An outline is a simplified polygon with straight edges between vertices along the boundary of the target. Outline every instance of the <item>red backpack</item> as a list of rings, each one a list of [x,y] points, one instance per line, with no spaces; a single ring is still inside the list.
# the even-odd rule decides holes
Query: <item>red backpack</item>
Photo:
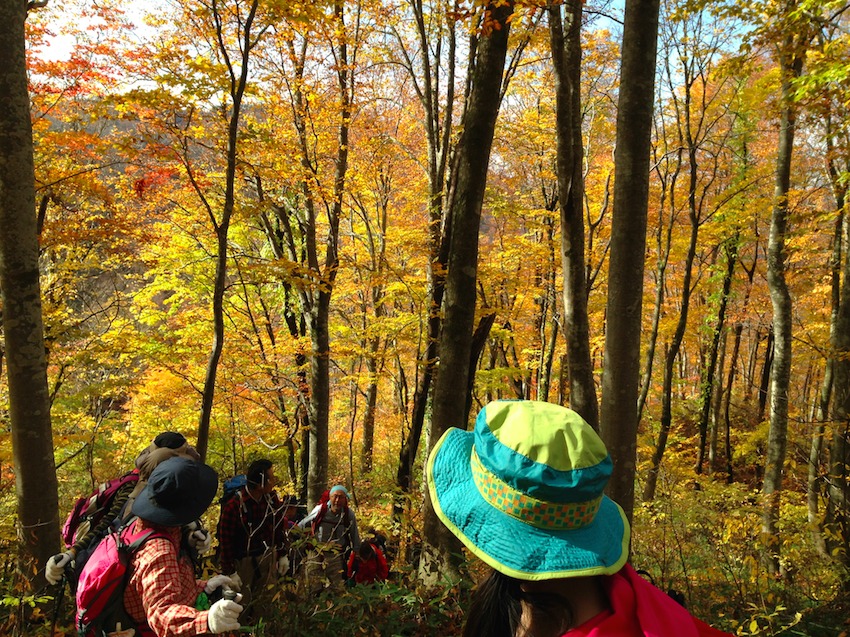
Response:
[[[76,502],[63,525],[62,536],[66,548],[71,548],[76,540],[98,524],[109,510],[116,494],[125,484],[137,482],[139,478],[138,469],[130,472],[102,484],[90,496],[81,496]]]
[[[135,532],[135,518],[127,526],[106,536],[98,545],[85,564],[79,578],[76,594],[76,611],[75,623],[80,637],[98,637],[116,631],[120,622],[122,631],[133,627],[141,637],[155,637],[153,632],[146,626],[138,626],[125,609],[123,600],[124,592],[132,574],[130,567],[133,555],[149,540],[158,537],[172,540],[166,534],[150,529]]]

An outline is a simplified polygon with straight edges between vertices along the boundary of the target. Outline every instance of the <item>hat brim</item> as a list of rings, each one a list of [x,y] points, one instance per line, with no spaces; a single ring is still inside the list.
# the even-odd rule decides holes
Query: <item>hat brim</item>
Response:
[[[160,505],[153,498],[153,492],[148,483],[133,503],[132,514],[152,523],[164,526],[183,526],[200,518],[213,501],[218,488],[218,476],[214,469],[202,463],[196,463],[198,467],[197,484],[193,490],[181,502],[179,507],[167,508]]]
[[[463,543],[471,552],[498,571],[521,580],[539,580],[615,573],[621,569],[628,557],[629,525],[623,510],[607,496],[603,496],[599,511],[591,523],[579,529],[567,530],[548,530],[525,523],[495,508],[484,499],[474,483],[470,462],[474,433],[451,428],[440,439],[431,454],[428,465],[427,481],[433,506],[438,517]]]

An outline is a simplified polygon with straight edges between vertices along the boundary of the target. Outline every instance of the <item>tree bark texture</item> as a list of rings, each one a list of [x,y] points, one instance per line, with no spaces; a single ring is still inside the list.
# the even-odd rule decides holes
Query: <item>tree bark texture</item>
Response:
[[[500,6],[487,5],[492,29],[480,36],[470,95],[463,122],[463,134],[457,150],[457,180],[450,203],[452,223],[444,301],[444,315],[439,350],[440,359],[434,392],[429,451],[450,426],[465,428],[466,396],[457,395],[469,386],[471,341],[474,326],[478,259],[478,235],[490,153],[500,101],[500,95],[510,27],[508,20],[513,11],[513,1]],[[423,535],[426,558],[420,571],[426,581],[438,572],[452,574],[460,556],[460,543],[438,520],[426,492]]]
[[[638,386],[640,369],[640,342],[649,181],[649,167],[659,10],[659,0],[629,0],[626,4],[623,37],[621,75],[616,136],[614,202],[612,221],[611,258],[609,269],[609,288],[606,311],[607,322],[600,416],[600,431],[614,462],[614,470],[607,489],[608,495],[621,505],[631,521],[634,504],[634,486],[636,455]]]
[[[598,405],[590,352],[589,323],[587,299],[584,211],[583,150],[581,123],[581,47],[580,36],[582,4],[577,0],[561,5],[549,5],[550,43],[555,74],[557,156],[557,175],[561,228],[561,253],[564,276],[564,318],[568,357],[570,389],[570,407],[584,418],[594,429],[598,430]],[[564,20],[561,15],[561,6],[567,11]]]
[[[0,291],[2,295],[3,332],[9,393],[9,411],[17,502],[19,550],[19,571],[29,577],[32,590],[40,589],[44,584],[40,577],[47,560],[59,547],[58,491],[54,457],[47,372],[47,358],[43,331],[35,191],[33,145],[25,54],[25,35],[26,3],[19,0],[1,0],[0,5],[0,122],[0,246]]]
[[[767,250],[767,278],[773,312],[773,326],[774,348],[770,390],[770,421],[763,484],[763,497],[762,530],[767,543],[766,556],[769,569],[774,573],[780,573],[780,542],[778,526],[783,473],[787,442],[788,414],[788,396],[792,351],[792,303],[786,280],[786,264],[785,241],[788,224],[788,198],[795,127],[795,111],[792,102],[792,77],[798,77],[802,69],[802,58],[795,55],[792,60],[790,52],[782,57],[783,78],[782,87],[782,106],[775,178],[774,201]]]

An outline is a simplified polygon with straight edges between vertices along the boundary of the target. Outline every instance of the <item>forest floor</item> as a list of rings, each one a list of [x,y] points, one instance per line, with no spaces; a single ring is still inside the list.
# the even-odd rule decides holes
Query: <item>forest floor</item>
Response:
[[[799,636],[812,637],[850,637],[850,590],[840,594],[830,601],[822,605],[807,610],[798,624],[776,633],[776,637],[795,637]]]

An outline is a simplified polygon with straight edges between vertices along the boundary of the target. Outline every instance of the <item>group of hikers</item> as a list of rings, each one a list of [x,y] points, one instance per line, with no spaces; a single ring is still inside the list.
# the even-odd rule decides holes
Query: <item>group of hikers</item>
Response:
[[[77,592],[77,621],[80,632],[123,637],[128,625],[139,635],[195,635],[231,631],[241,623],[257,621],[265,597],[272,595],[279,577],[304,573],[312,595],[324,589],[386,580],[388,573],[385,538],[375,530],[362,542],[354,512],[348,505],[350,495],[343,485],[332,486],[310,514],[298,521],[299,508],[294,496],[278,497],[273,463],[267,459],[252,461],[237,488],[222,497],[215,558],[221,573],[205,581],[195,579],[196,568],[212,546],[212,536],[199,521],[219,490],[217,472],[200,461],[200,457],[181,433],[163,432],[137,457],[134,471],[103,486],[88,499],[82,499],[80,515],[71,514],[63,532],[68,548],[47,561],[45,577],[53,585],[67,580]],[[109,532],[117,532],[127,546],[146,531],[153,531],[132,548],[129,581],[122,595],[125,614],[99,608],[100,616],[92,616],[80,599],[96,596],[84,586],[101,586],[101,581],[87,575],[95,552]],[[219,599],[206,608],[205,603],[222,596],[227,589],[239,592],[238,599]],[[99,496],[102,501],[97,516],[85,511]],[[121,623],[121,631],[109,630]]]
[[[493,569],[475,588],[463,631],[464,636],[503,637],[720,637],[726,634],[693,617],[682,605],[638,575],[627,562],[631,529],[622,508],[602,493],[612,472],[612,461],[600,437],[575,411],[546,402],[497,400],[483,407],[472,431],[450,428],[431,451],[425,474],[436,515],[469,551]],[[347,488],[333,485],[311,511],[300,520],[294,496],[278,497],[273,462],[263,458],[249,465],[243,484],[223,498],[217,532],[219,574],[197,580],[195,565],[211,549],[212,537],[198,522],[218,493],[218,476],[178,432],[164,432],[136,460],[135,477],[115,486],[108,512],[91,528],[78,523],[74,537],[65,537],[68,549],[50,559],[44,573],[51,584],[66,580],[77,584],[77,627],[81,635],[117,637],[178,637],[231,632],[258,620],[266,598],[277,591],[278,578],[302,574],[311,592],[385,580],[389,571],[379,533],[361,538]],[[105,605],[89,588],[105,587],[104,564],[126,585],[113,588],[114,603]]]

